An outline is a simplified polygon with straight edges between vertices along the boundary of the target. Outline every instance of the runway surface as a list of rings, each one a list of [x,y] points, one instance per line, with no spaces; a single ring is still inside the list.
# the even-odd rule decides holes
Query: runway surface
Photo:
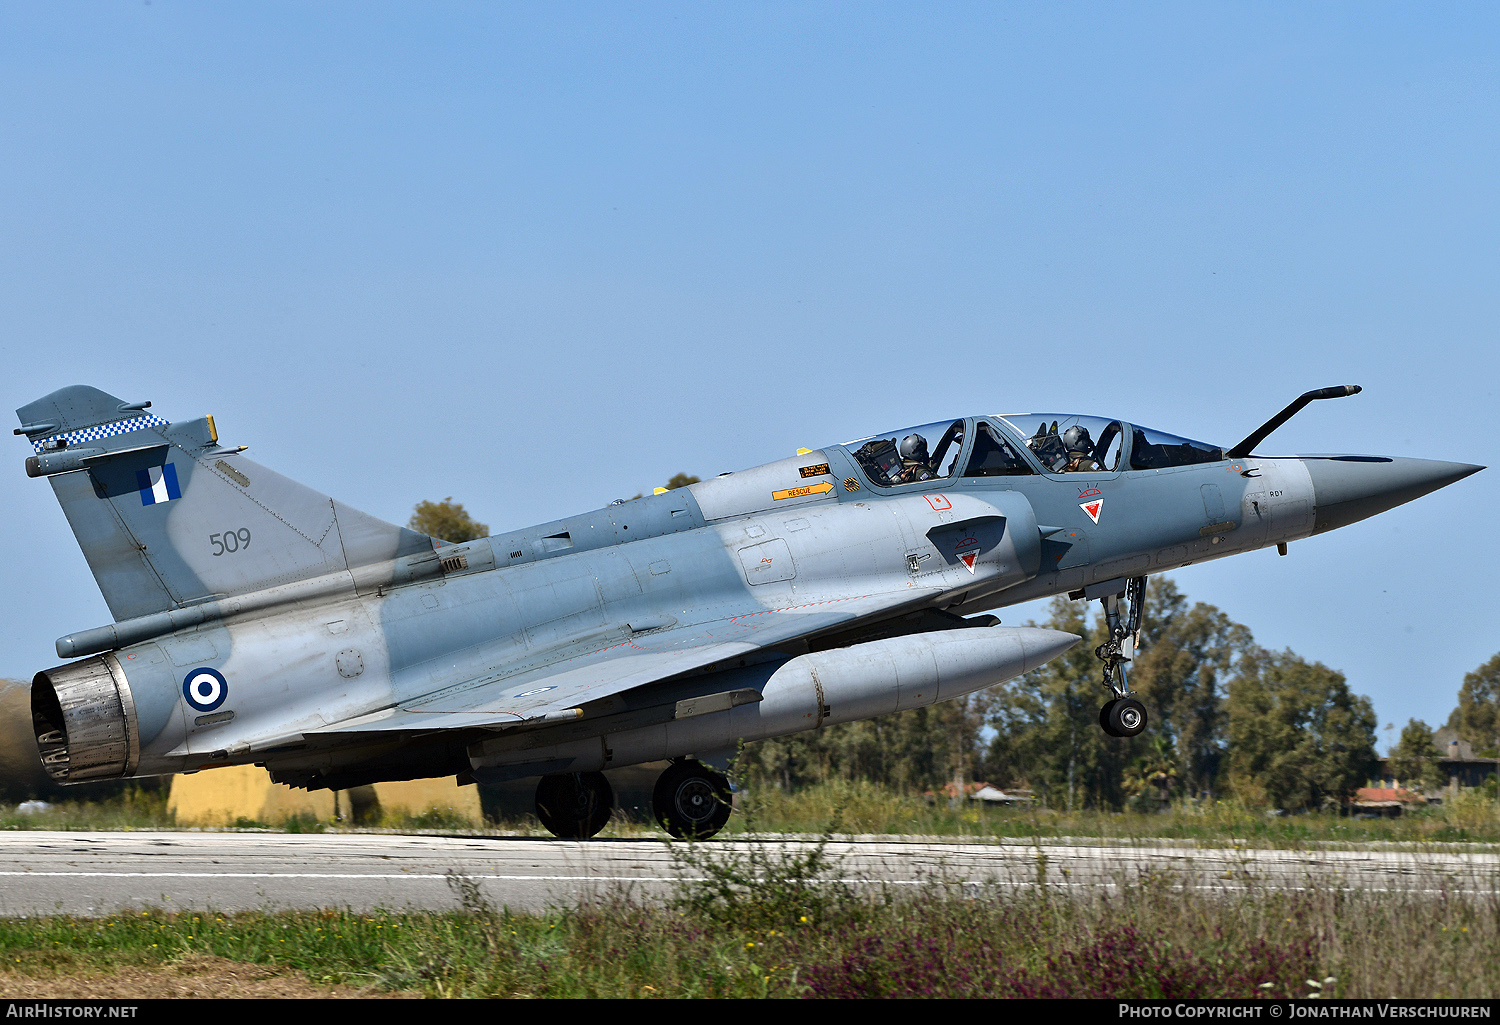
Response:
[[[451,909],[460,906],[455,877],[471,878],[491,905],[532,910],[625,892],[647,899],[666,896],[676,878],[695,874],[675,859],[668,844],[658,839],[601,839],[579,842],[524,837],[206,832],[8,832],[0,835],[0,916],[62,914],[100,916],[131,908],[262,910],[334,907],[358,910]],[[1146,877],[1203,889],[1334,887],[1500,894],[1500,854],[1489,850],[1410,848],[1290,850],[1204,848],[1164,841],[1154,845],[1102,846],[1078,843],[1011,841],[972,842],[881,836],[834,842],[828,848],[836,877],[864,885],[915,887],[941,881],[978,892],[985,886],[1049,886],[1068,893],[1140,883]],[[803,850],[809,841],[774,838],[735,839],[697,845],[718,854],[745,854],[754,845]]]

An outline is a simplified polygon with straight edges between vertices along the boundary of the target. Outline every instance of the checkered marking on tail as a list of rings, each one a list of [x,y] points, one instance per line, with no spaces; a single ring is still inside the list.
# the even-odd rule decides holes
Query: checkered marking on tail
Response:
[[[34,451],[39,454],[51,448],[59,447],[56,443],[61,442],[70,447],[83,443],[117,435],[128,433],[150,427],[161,427],[168,426],[170,422],[151,413],[140,417],[87,427],[37,440],[33,442]]]

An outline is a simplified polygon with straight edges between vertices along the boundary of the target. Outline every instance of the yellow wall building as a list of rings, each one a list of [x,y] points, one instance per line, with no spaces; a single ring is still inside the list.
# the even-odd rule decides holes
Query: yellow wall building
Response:
[[[230,826],[240,819],[273,824],[298,816],[310,816],[320,821],[334,821],[337,813],[345,823],[353,824],[355,809],[367,803],[372,789],[382,815],[420,815],[434,810],[468,819],[477,826],[483,823],[477,786],[458,786],[453,777],[382,783],[355,792],[307,791],[272,782],[266,769],[248,764],[173,776],[167,805],[181,825]]]

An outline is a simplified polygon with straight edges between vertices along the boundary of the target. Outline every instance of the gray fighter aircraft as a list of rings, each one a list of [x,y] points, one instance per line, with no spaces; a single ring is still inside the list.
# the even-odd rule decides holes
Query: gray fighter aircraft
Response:
[[[370,517],[256,464],[220,440],[212,417],[173,423],[93,387],[69,386],[19,409],[31,477],[48,477],[116,622],[59,638],[59,657],[80,659],[36,674],[31,695],[40,760],[59,782],[156,775],[254,762],[293,787],[342,789],[379,781],[454,775],[463,783],[536,777],[539,818],[557,836],[587,838],[604,826],[614,801],[602,769],[671,758],[655,790],[655,815],[674,836],[712,836],[730,815],[724,769],[739,743],[931,704],[986,688],[1040,666],[1078,642],[1074,634],[1003,626],[982,611],[1058,593],[1102,601],[1112,636],[1097,650],[1108,695],[1099,724],[1115,737],[1144,729],[1147,711],[1127,688],[1147,575],[1339,528],[1463,478],[1481,466],[1373,456],[1260,457],[1253,448],[1308,401],[1356,393],[1354,386],[1312,391],[1229,450],[1109,418],[1044,414],[961,417],[838,445],[526,529],[454,545]]]

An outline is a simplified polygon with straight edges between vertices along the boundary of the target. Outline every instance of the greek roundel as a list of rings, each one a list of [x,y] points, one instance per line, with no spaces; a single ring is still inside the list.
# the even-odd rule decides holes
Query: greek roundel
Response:
[[[221,673],[211,667],[200,667],[193,670],[183,679],[183,695],[190,706],[199,711],[207,712],[215,710],[222,705],[227,697],[227,680]]]

